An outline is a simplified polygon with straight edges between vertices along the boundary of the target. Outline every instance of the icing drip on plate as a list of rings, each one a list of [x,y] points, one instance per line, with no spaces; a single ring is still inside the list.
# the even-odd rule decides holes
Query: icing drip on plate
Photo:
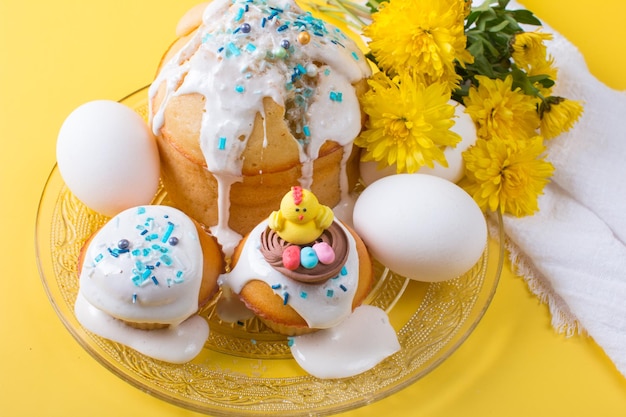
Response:
[[[256,114],[264,115],[263,98],[270,98],[285,109],[286,120],[298,145],[302,167],[301,186],[311,188],[313,163],[325,141],[331,140],[344,147],[344,155],[350,155],[353,140],[361,130],[361,112],[353,84],[371,74],[364,55],[343,32],[303,11],[292,0],[213,0],[204,11],[202,24],[187,43],[170,61],[165,63],[150,89],[150,103],[161,85],[165,83],[165,97],[158,109],[151,110],[153,131],[157,135],[163,126],[165,109],[171,98],[180,95],[198,93],[206,98],[200,133],[200,145],[209,170],[219,182],[218,223],[212,230],[229,256],[241,237],[228,228],[229,212],[227,202],[232,184],[242,179],[242,155],[253,127]],[[347,196],[347,179],[341,178],[342,195]],[[342,177],[347,177],[343,160]]]
[[[385,312],[377,307],[363,305],[356,308],[352,315],[335,327],[309,334],[295,337],[291,339],[291,351],[295,359],[302,368],[315,377],[328,379],[350,377],[369,370],[386,358],[399,350],[400,346],[395,331],[391,325]]]

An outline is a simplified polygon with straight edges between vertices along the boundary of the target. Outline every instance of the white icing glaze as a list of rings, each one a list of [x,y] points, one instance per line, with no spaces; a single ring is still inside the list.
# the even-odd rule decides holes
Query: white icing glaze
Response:
[[[112,219],[99,230],[87,248],[80,278],[80,293],[90,304],[114,317],[129,321],[143,323],[161,323],[175,325],[180,323],[197,311],[203,267],[203,255],[195,225],[185,214],[178,210],[167,206],[142,206],[126,210]],[[127,251],[119,248],[120,240],[127,240],[129,244]],[[177,242],[174,246],[169,242],[170,238],[177,238]]]
[[[161,329],[149,330],[140,330],[129,326],[98,309],[92,305],[79,293],[75,306],[75,313],[78,320],[86,329],[103,337],[123,344],[151,357],[172,363],[184,363],[193,359],[201,350],[209,334],[209,327],[206,321],[201,317],[196,315],[176,326]]]
[[[267,226],[267,221],[261,223],[250,232],[238,261],[232,271],[221,276],[219,280],[220,284],[229,288],[235,293],[239,293],[246,283],[253,279],[261,280],[271,287],[276,294],[283,298],[287,294],[287,301],[306,321],[311,328],[328,328],[338,324],[351,314],[354,295],[358,284],[359,274],[359,260],[354,239],[345,227],[338,222],[344,230],[348,238],[348,247],[349,253],[345,268],[346,275],[341,274],[321,284],[309,284],[298,282],[287,277],[277,271],[266,262],[260,250],[260,235]]]
[[[400,346],[395,331],[391,325],[385,312],[379,308],[365,305],[356,308],[348,318],[335,327],[300,336],[294,337],[291,349],[294,358],[301,367],[310,374],[319,378],[341,378],[353,376],[369,370],[386,358],[399,350]]]
[[[243,161],[241,156],[253,127],[256,114],[264,115],[263,98],[269,97],[286,109],[286,118],[291,122],[300,150],[300,159],[303,164],[301,184],[304,188],[310,188],[312,177],[312,165],[323,143],[330,138],[348,150],[361,129],[361,116],[358,100],[352,84],[369,75],[370,69],[365,58],[354,43],[340,30],[305,13],[291,0],[214,0],[204,11],[202,24],[189,41],[169,62],[165,63],[150,89],[151,100],[162,83],[166,83],[165,99],[153,113],[152,127],[157,136],[164,122],[164,111],[171,97],[184,94],[199,93],[206,98],[200,134],[200,143],[208,168],[216,177],[219,189],[218,224],[213,230],[228,256],[240,238],[228,229],[228,205],[222,201],[228,199],[230,186],[241,179]],[[310,33],[310,42],[302,45],[297,38],[302,29]],[[347,196],[347,180],[344,161],[342,188],[343,196]],[[250,31],[241,30],[244,24],[250,25]],[[284,41],[288,41],[290,46],[286,49],[282,47]]]

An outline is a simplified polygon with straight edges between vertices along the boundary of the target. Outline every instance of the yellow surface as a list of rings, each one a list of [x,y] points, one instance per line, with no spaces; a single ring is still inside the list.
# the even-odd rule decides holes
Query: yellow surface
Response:
[[[193,0],[162,2],[142,0],[76,1],[66,0],[29,2],[2,0],[0,4],[0,183],[0,251],[2,274],[0,281],[0,416],[191,416],[196,414],[153,398],[111,374],[84,351],[67,332],[49,304],[38,275],[33,244],[37,204],[46,179],[55,161],[55,137],[65,116],[78,105],[93,99],[117,99],[150,82],[161,52],[172,39],[177,17],[194,4]],[[529,293],[523,280],[513,276],[507,266],[491,306],[474,333],[447,361],[418,383],[386,399],[341,416],[354,417],[390,415],[405,416],[626,416],[626,381],[592,340],[580,336],[567,339],[551,330],[548,309]],[[597,4],[584,0],[527,0],[525,4],[544,20],[575,43],[587,57],[591,71],[613,88],[626,89],[623,73],[626,63],[622,39],[626,38],[626,1],[606,0]]]

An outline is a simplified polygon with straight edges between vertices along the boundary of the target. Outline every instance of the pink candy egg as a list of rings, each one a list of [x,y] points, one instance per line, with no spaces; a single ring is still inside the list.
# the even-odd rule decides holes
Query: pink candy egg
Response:
[[[313,245],[313,249],[317,255],[319,262],[326,265],[331,264],[335,259],[335,253],[331,246],[324,242],[320,242]]]

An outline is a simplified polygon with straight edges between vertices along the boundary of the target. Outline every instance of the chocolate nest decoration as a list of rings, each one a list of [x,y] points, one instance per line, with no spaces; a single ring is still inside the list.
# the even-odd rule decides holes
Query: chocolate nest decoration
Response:
[[[272,230],[268,227],[261,235],[261,245],[260,249],[267,262],[275,269],[284,275],[290,278],[303,283],[315,284],[323,282],[338,275],[345,264],[348,256],[348,242],[347,237],[343,229],[334,221],[322,234],[317,240],[305,245],[297,245],[301,248],[313,245],[320,242],[325,242],[332,248],[335,253],[335,260],[329,264],[318,263],[314,268],[308,269],[300,265],[297,269],[293,270],[288,269],[283,265],[282,256],[284,250],[293,244],[286,241],[279,237],[277,233]]]

